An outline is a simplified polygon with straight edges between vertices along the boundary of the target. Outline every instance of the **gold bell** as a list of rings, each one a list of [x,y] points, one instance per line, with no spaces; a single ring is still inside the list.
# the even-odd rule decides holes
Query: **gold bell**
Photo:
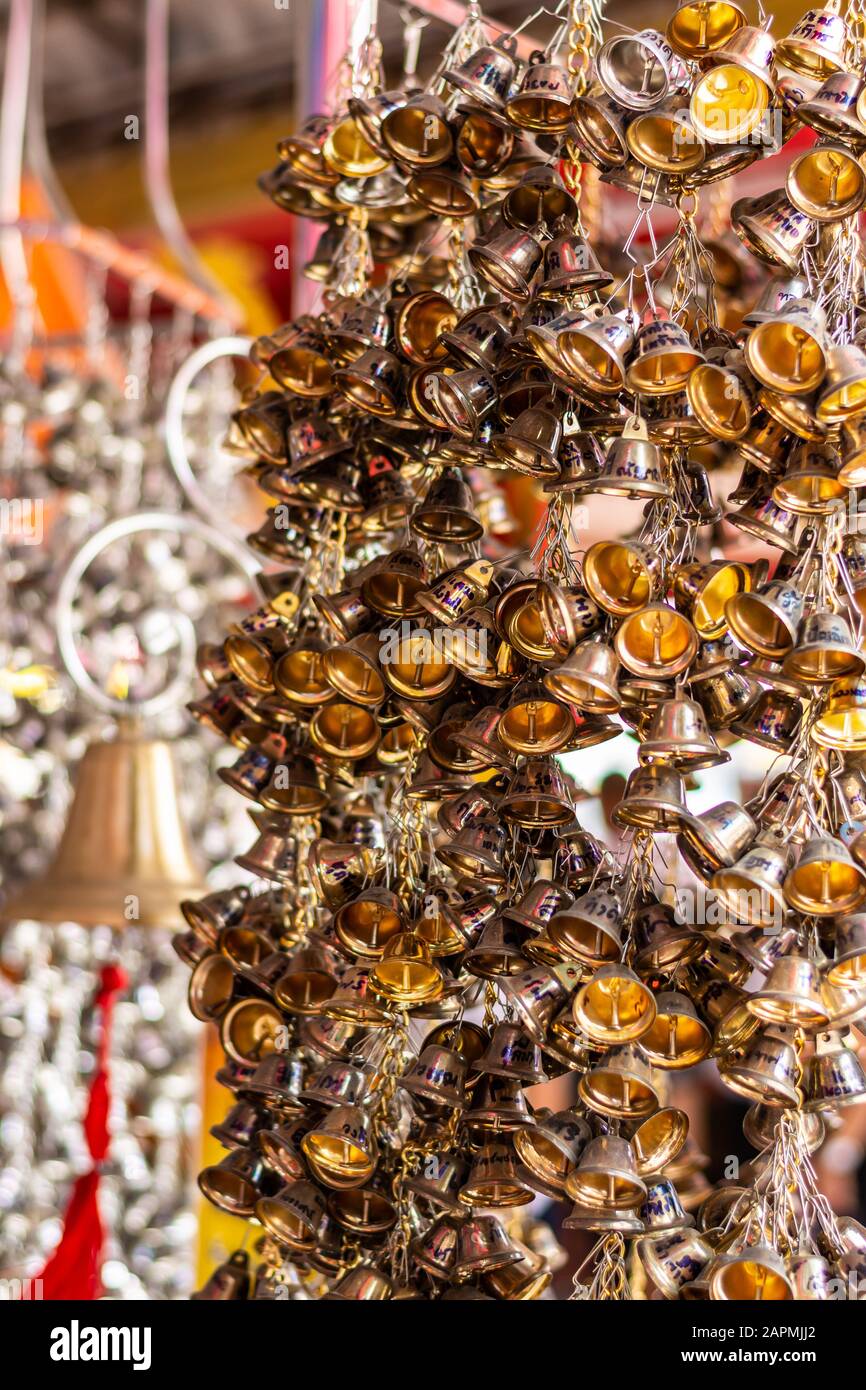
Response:
[[[803,393],[814,391],[823,379],[825,366],[826,318],[822,309],[810,299],[794,299],[787,302],[780,314],[753,327],[745,343],[745,361],[749,368],[762,384],[776,391]]]
[[[447,347],[440,342],[440,335],[453,327],[458,322],[459,313],[444,295],[433,291],[423,291],[406,297],[401,303],[394,319],[394,334],[402,352],[412,362],[419,365],[437,361],[447,356]]]
[[[848,621],[842,614],[823,610],[808,615],[803,621],[796,646],[788,653],[783,662],[783,673],[799,681],[821,685],[848,677],[860,676],[866,668],[866,662],[853,641]]]
[[[333,372],[333,384],[343,396],[359,409],[384,418],[392,417],[397,414],[403,395],[403,368],[399,360],[393,353],[381,348],[371,348],[366,350],[353,362]]]
[[[754,384],[739,355],[726,351],[718,361],[710,352],[706,361],[695,366],[686,380],[686,390],[690,406],[700,424],[715,438],[730,443],[742,439],[750,427],[754,408]]]
[[[617,166],[625,163],[628,153],[626,142],[627,119],[621,103],[599,86],[593,86],[581,94],[575,94],[572,103],[572,114],[575,130],[582,150],[595,162],[603,167]]]
[[[797,863],[789,872],[784,883],[784,892],[789,903],[800,913],[824,916],[856,911],[866,899],[866,872],[853,858],[849,849],[842,841],[828,836],[810,839],[804,844]]]
[[[568,907],[555,914],[550,921],[547,929],[549,938],[563,954],[586,965],[599,967],[619,957],[621,946],[622,918],[622,902],[613,889],[598,887],[579,897]]]
[[[708,67],[693,89],[690,101],[690,112],[692,123],[699,136],[708,143],[734,145],[744,142],[761,124],[772,97],[774,41],[766,29],[743,25],[737,29],[726,42],[708,55]]]
[[[650,603],[643,609],[626,617],[618,628],[614,641],[614,648],[623,666],[635,676],[647,678],[667,678],[678,675],[687,669],[697,654],[698,636],[692,623],[675,609],[662,603]]]
[[[468,440],[474,438],[482,421],[493,411],[497,403],[497,390],[494,378],[486,368],[472,367],[465,370],[436,375],[430,379],[435,401],[441,418],[448,428],[460,437]]]
[[[544,675],[543,684],[553,695],[591,714],[608,714],[616,712],[620,704],[617,682],[618,663],[616,655],[608,644],[600,640],[590,639],[579,644],[564,663]]]
[[[391,1002],[405,1007],[435,999],[441,994],[443,987],[442,976],[433,961],[427,943],[414,932],[405,931],[396,935],[388,942],[381,960],[377,962],[371,973],[371,980],[378,992]]]
[[[859,116],[859,101],[865,85],[863,77],[857,73],[840,68],[826,77],[818,92],[807,100],[799,103],[797,114],[798,118],[822,134],[834,137],[840,137],[861,141],[864,137],[864,128]]]
[[[361,595],[364,603],[388,617],[397,618],[414,616],[422,612],[417,600],[418,593],[426,587],[427,577],[426,566],[418,550],[412,546],[393,551],[379,563],[375,562],[369,573],[365,573],[361,583]]]
[[[774,964],[764,985],[746,1001],[749,1012],[766,1023],[816,1028],[825,1026],[829,1021],[829,1015],[820,997],[820,971],[814,962],[801,955],[790,954],[783,957]]]
[[[789,865],[789,853],[771,834],[765,834],[758,837],[750,848],[732,866],[720,868],[712,877],[711,886],[720,896],[724,904],[737,920],[753,926],[772,925],[783,918],[786,906],[783,891]]]
[[[830,445],[804,443],[797,448],[791,456],[784,476],[773,485],[773,497],[780,505],[796,513],[807,515],[831,515],[839,510],[846,490],[838,475],[839,460],[836,451]]]
[[[748,592],[752,589],[752,576],[749,567],[741,563],[718,560],[704,564],[694,563],[677,567],[674,577],[674,597],[678,608],[688,614],[700,638],[705,642],[720,638],[727,628],[725,604],[737,594]]]
[[[605,457],[601,472],[587,491],[639,499],[670,496],[670,488],[662,472],[662,454],[657,444],[650,442],[647,421],[634,415],[626,423],[620,435],[612,441]]]
[[[331,957],[324,951],[316,948],[305,948],[296,952],[287,962],[285,971],[274,987],[274,996],[280,1007],[288,1012],[306,1017],[320,1012],[335,990],[337,982]]]
[[[76,771],[74,795],[60,843],[41,879],[26,884],[3,905],[3,921],[24,919],[51,923],[72,921],[87,926],[184,928],[184,918],[178,905],[181,900],[201,896],[204,886],[191,852],[178,804],[174,754],[169,742],[142,739],[121,731],[112,742],[90,744]]]
[[[679,696],[671,700],[661,702],[654,713],[644,741],[640,745],[638,754],[640,763],[668,764],[676,768],[694,770],[718,765],[729,760],[729,755],[721,751],[707,728],[702,708],[696,701]]]
[[[491,446],[496,457],[509,467],[521,473],[535,477],[556,476],[559,471],[557,455],[562,435],[562,427],[559,418],[549,409],[539,406],[529,408],[522,412],[504,433],[492,435]]]
[[[832,1111],[837,1107],[863,1103],[866,1098],[866,1076],[857,1053],[845,1045],[838,1033],[831,1032],[817,1036],[816,1049],[809,1066],[807,1109],[814,1113],[823,1110]]]
[[[628,1140],[620,1136],[608,1135],[592,1139],[587,1145],[577,1166],[566,1180],[566,1193],[576,1201],[589,1207],[626,1208],[640,1205],[646,1197],[646,1184],[638,1174],[634,1153]]]
[[[459,470],[445,469],[430,485],[423,499],[410,518],[410,530],[426,541],[441,544],[453,543],[468,544],[481,538],[483,529],[475,514],[471,490]]]
[[[755,1245],[746,1247],[737,1253],[723,1253],[714,1259],[709,1281],[710,1297],[715,1300],[758,1301],[787,1301],[793,1299],[794,1293],[790,1277],[780,1256],[768,1246]]]
[[[740,7],[729,0],[680,0],[676,10],[668,22],[666,33],[669,42],[679,55],[688,59],[703,58],[715,50],[724,47],[727,42],[745,23],[745,16]]]
[[[506,820],[528,828],[567,826],[574,818],[573,798],[566,777],[552,759],[532,757],[513,775],[504,796],[499,800],[498,811]]]
[[[725,603],[724,614],[732,633],[741,645],[771,660],[780,660],[786,657],[795,644],[805,602],[803,592],[788,581],[776,579],[753,592],[742,592],[731,597]]]
[[[656,1015],[656,1003],[651,991],[628,966],[621,963],[612,963],[601,967],[578,992],[573,1006],[575,1021],[592,1042],[608,1044],[626,1043],[639,1039],[651,1027]]]
[[[817,401],[816,412],[819,420],[828,424],[842,423],[851,417],[861,414],[866,408],[866,352],[856,344],[850,343],[840,346],[829,347],[826,356],[826,369],[824,382]]]
[[[204,1196],[214,1205],[233,1216],[248,1217],[254,1214],[259,1196],[259,1188],[264,1172],[261,1156],[252,1150],[244,1148],[236,1148],[228,1153],[218,1164],[209,1166],[199,1174],[198,1185]]]
[[[377,1147],[374,1132],[369,1118],[363,1108],[357,1105],[338,1105],[328,1110],[323,1118],[311,1127],[301,1140],[301,1148],[315,1177],[327,1186],[338,1189],[355,1188],[367,1183],[375,1171],[377,1160]]]
[[[581,1099],[592,1110],[612,1118],[627,1119],[643,1119],[658,1109],[659,1099],[651,1068],[634,1046],[628,1045],[610,1050],[601,1061],[581,1077],[578,1086]]]
[[[447,109],[441,98],[429,93],[421,93],[389,111],[380,124],[382,140],[394,158],[413,169],[424,168],[441,164],[452,155],[454,146],[453,136],[448,121]]]
[[[502,1140],[483,1145],[476,1155],[466,1182],[459,1191],[459,1200],[466,1205],[491,1208],[521,1206],[531,1202],[535,1195],[521,1177],[516,1156],[510,1144]]]
[[[317,709],[310,724],[310,733],[313,744],[322,752],[336,758],[362,758],[374,750],[379,741],[380,731],[376,720],[369,710],[348,701],[336,701]]]
[[[689,374],[702,360],[703,354],[692,346],[686,330],[674,321],[653,318],[643,325],[638,333],[633,352],[626,374],[627,385],[636,393],[653,396],[666,394],[677,391],[685,384]]]
[[[687,813],[686,809],[683,778],[674,768],[661,764],[651,764],[636,767],[630,775],[622,798],[611,814],[616,825],[654,830],[658,833],[674,832],[680,829]]]
[[[471,101],[495,112],[502,112],[517,70],[516,53],[516,40],[510,36],[503,36],[493,45],[485,45],[474,52],[456,68],[447,69],[442,76],[444,80],[469,97]]]
[[[550,61],[542,50],[532,53],[518,91],[506,102],[506,113],[509,121],[523,129],[556,134],[563,132],[570,122],[571,110],[571,95],[568,75],[564,69]]]
[[[551,959],[548,963],[538,962],[530,969],[502,979],[501,986],[526,1031],[537,1045],[547,1045],[548,1031],[557,1012],[564,1003],[579,978],[579,970],[569,963]]]
[[[748,1046],[744,1055],[718,1063],[720,1078],[734,1091],[750,1100],[788,1106],[796,1105],[798,1100],[798,1080],[800,1069],[795,1049],[784,1036],[762,1031],[757,1034]]]
[[[686,175],[698,169],[704,162],[706,151],[704,144],[691,125],[686,97],[678,97],[672,102],[661,105],[646,113],[636,115],[626,128],[626,141],[630,153],[647,168],[673,175]]]
[[[574,732],[574,720],[567,706],[554,699],[540,682],[528,680],[517,686],[498,724],[497,735],[502,744],[517,753],[535,756],[557,752],[568,744]]]
[[[826,975],[831,984],[842,987],[859,987],[866,982],[866,917],[862,914],[843,917],[836,925],[834,958],[826,969]]]
[[[372,177],[385,171],[388,166],[387,155],[374,147],[366,137],[354,116],[348,115],[333,127],[322,145],[322,154],[328,168],[341,177],[355,179]]]
[[[679,1299],[692,1283],[697,1281],[714,1254],[712,1248],[702,1234],[692,1230],[676,1230],[665,1234],[648,1237],[638,1243],[638,1253],[648,1276],[667,1299]]]
[[[635,541],[599,541],[590,546],[585,555],[583,569],[584,581],[591,596],[605,611],[620,617],[642,610],[656,594],[660,577],[659,558],[652,548]]]
[[[689,1119],[684,1111],[674,1108],[662,1108],[639,1123],[631,1136],[631,1144],[635,1155],[638,1173],[643,1177],[660,1173],[677,1158],[686,1143],[689,1129]]]
[[[789,167],[786,177],[786,193],[795,207],[818,222],[833,222],[851,216],[861,208],[866,200],[866,170],[860,160],[843,144],[825,138],[796,158]]]
[[[505,228],[487,240],[473,243],[468,249],[468,257],[473,267],[484,280],[507,298],[523,303],[528,302],[531,294],[531,284],[543,260],[542,244],[530,231],[523,228]]]
[[[739,198],[731,208],[731,221],[734,231],[752,253],[764,264],[781,267],[793,274],[798,270],[800,256],[811,234],[812,220],[792,204],[783,188],[756,198]]]
[[[652,1064],[664,1069],[679,1069],[694,1065],[709,1054],[712,1044],[712,1033],[699,1017],[691,999],[680,991],[660,991],[655,997],[656,1015],[650,1026],[640,1039],[641,1048]]]
[[[839,13],[838,0],[832,0],[825,8],[810,9],[796,25],[789,35],[778,44],[776,57],[779,62],[799,75],[822,79],[845,67],[845,57],[848,44],[848,30],[845,20]]]
[[[592,1136],[589,1124],[578,1108],[571,1108],[552,1114],[548,1112],[537,1113],[536,1124],[517,1133],[514,1142],[516,1151],[527,1168],[542,1181],[556,1188],[563,1189],[566,1179],[577,1163]]]
[[[631,350],[634,340],[634,330],[630,321],[617,315],[606,314],[590,320],[578,321],[562,328],[557,337],[556,348],[566,365],[568,373],[592,390],[604,394],[616,394],[623,388],[625,380],[625,356]]]

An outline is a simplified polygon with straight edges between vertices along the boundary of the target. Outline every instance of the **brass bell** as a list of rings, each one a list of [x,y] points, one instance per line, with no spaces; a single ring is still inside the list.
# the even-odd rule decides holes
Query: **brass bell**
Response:
[[[431,378],[431,385],[439,414],[447,427],[462,438],[471,439],[476,435],[479,425],[494,409],[497,403],[497,390],[494,378],[486,368],[473,367],[466,370],[437,375]]]
[[[794,1295],[791,1281],[781,1257],[770,1246],[754,1244],[736,1253],[723,1253],[714,1259],[709,1285],[711,1298],[718,1300],[756,1301],[768,1302],[792,1300]]]
[[[759,1032],[747,1047],[745,1054],[719,1063],[719,1075],[724,1082],[739,1094],[751,1100],[786,1106],[796,1105],[798,1100],[798,1078],[800,1070],[794,1048],[782,1035],[776,1036],[770,1033]]]
[[[388,150],[394,158],[412,169],[425,168],[443,163],[453,153],[454,141],[448,121],[447,109],[441,98],[429,93],[419,93],[387,113],[381,124],[381,137]]]
[[[822,309],[810,299],[794,299],[788,301],[779,314],[753,327],[745,342],[745,359],[749,368],[762,384],[774,390],[791,391],[804,394],[815,390],[823,378],[825,365],[826,319]]]
[[[596,68],[599,81],[610,96],[627,108],[640,111],[657,105],[667,96],[672,87],[682,85],[684,74],[683,65],[663,35],[654,29],[646,29],[637,33],[619,35],[602,44],[596,59]]]
[[[627,497],[639,500],[669,496],[670,488],[662,472],[662,455],[657,444],[649,440],[647,421],[633,416],[626,424],[622,432],[610,445],[599,474],[584,491]]]
[[[720,560],[702,564],[696,563],[679,566],[674,574],[674,594],[676,605],[690,617],[699,636],[705,642],[720,638],[727,628],[726,603],[737,594],[748,592],[752,589],[752,576],[748,566],[739,563]]]
[[[855,343],[829,347],[826,356],[826,369],[824,382],[817,401],[816,411],[819,420],[828,424],[840,423],[863,412],[866,407],[866,352]]]
[[[789,749],[803,718],[803,706],[800,700],[778,689],[763,690],[758,698],[729,725],[732,733],[778,753],[783,753]]]
[[[605,168],[620,166],[625,163],[628,153],[626,142],[627,115],[620,102],[610,95],[599,85],[592,85],[584,92],[575,94],[572,103],[572,115],[577,141],[567,136],[569,148],[579,141],[579,147],[598,167]]]
[[[626,617],[618,628],[614,641],[615,650],[623,666],[634,675],[647,678],[676,676],[685,671],[697,654],[698,636],[692,623],[682,614],[662,603],[650,603],[643,609]]]
[[[652,548],[635,541],[599,541],[590,546],[584,558],[583,573],[587,589],[595,601],[607,612],[622,616],[639,611],[656,595],[659,579],[659,560]]]
[[[329,394],[333,383],[332,366],[325,353],[322,340],[311,332],[293,333],[285,343],[274,343],[275,350],[268,360],[268,370],[283,389],[310,399],[319,399]]]
[[[832,1],[826,7],[807,11],[788,36],[780,42],[777,48],[777,60],[799,75],[824,79],[834,72],[844,68],[848,41],[848,30],[845,20],[839,13],[839,4]]]
[[[824,135],[862,141],[864,137],[864,128],[859,116],[859,99],[864,87],[864,79],[857,73],[840,68],[826,76],[821,87],[815,95],[799,103],[797,112],[799,119]]]
[[[827,836],[812,838],[804,844],[796,864],[789,872],[784,883],[785,896],[791,905],[802,914],[823,916],[848,913],[857,910],[866,899],[866,871],[856,862],[847,846],[840,840]]]
[[[544,674],[543,684],[552,694],[588,713],[595,714],[615,713],[621,704],[617,686],[618,661],[613,649],[603,641],[590,639],[579,644],[563,664]]]
[[[274,996],[281,1008],[288,1012],[306,1015],[317,1013],[334,992],[337,983],[330,958],[324,951],[314,948],[304,948],[295,953],[287,963],[286,971],[275,986]]]
[[[369,710],[348,701],[335,701],[317,709],[310,724],[310,733],[313,744],[322,752],[336,758],[361,758],[373,751],[379,741],[380,732],[378,724]]]
[[[403,396],[403,369],[399,360],[394,354],[384,349],[372,348],[366,350],[353,362],[333,372],[333,384],[343,396],[359,409],[381,417],[388,418],[396,415]]]
[[[377,1146],[373,1129],[365,1111],[358,1105],[339,1105],[326,1112],[325,1116],[313,1125],[301,1139],[301,1148],[314,1176],[329,1188],[343,1189],[363,1186],[371,1178],[377,1164]]]
[[[838,476],[838,455],[830,446],[806,443],[797,448],[790,458],[785,474],[773,487],[773,499],[791,511],[805,515],[831,515],[839,510],[846,490]]]
[[[668,764],[676,768],[694,770],[718,765],[729,760],[729,755],[721,751],[707,728],[702,708],[695,701],[680,697],[660,703],[651,720],[645,740],[641,743],[638,756],[641,763],[653,763]]]
[[[442,79],[469,97],[471,101],[495,112],[502,112],[516,73],[516,40],[510,36],[503,36],[493,45],[484,45],[475,51],[456,68],[446,69]]]
[[[565,433],[560,448],[558,461],[559,475],[543,485],[543,492],[570,494],[581,492],[598,477],[601,470],[602,462],[599,446],[593,435],[583,431]]]
[[[259,1188],[264,1172],[262,1159],[259,1154],[250,1149],[237,1148],[232,1150],[217,1164],[206,1167],[198,1176],[198,1186],[208,1201],[230,1215],[244,1217],[253,1216],[259,1197]]]
[[[652,764],[638,767],[630,774],[622,799],[613,810],[612,817],[617,825],[653,830],[659,833],[674,832],[681,828],[686,814],[684,786],[681,774],[668,766]]]
[[[573,798],[566,779],[556,763],[547,758],[530,757],[524,765],[515,772],[498,806],[499,813],[509,822],[530,828],[567,826],[574,818]]]
[[[352,115],[348,115],[335,124],[322,145],[322,154],[327,167],[340,177],[356,179],[375,176],[388,168],[387,154],[383,153],[367,139],[357,119]]]
[[[685,329],[674,321],[652,318],[639,329],[626,374],[626,383],[635,393],[653,396],[666,394],[679,390],[686,382],[689,374],[702,360],[702,353],[693,348]]]
[[[578,1088],[582,1100],[592,1110],[612,1118],[625,1119],[632,1118],[641,1119],[651,1114],[658,1108],[659,1098],[651,1068],[635,1047],[629,1045],[610,1050],[601,1061],[580,1077]]]
[[[776,841],[772,835],[766,833],[759,836],[733,866],[720,868],[713,876],[710,884],[736,919],[749,925],[775,924],[785,913],[783,889],[789,866],[789,851]]]
[[[603,394],[616,394],[623,388],[625,380],[625,358],[634,343],[634,330],[629,320],[614,314],[605,314],[591,320],[578,321],[562,328],[557,337],[556,345],[569,374],[592,390]]]
[[[613,274],[602,269],[592,248],[584,236],[577,233],[569,223],[563,222],[559,231],[545,247],[544,277],[538,291],[543,295],[577,293],[585,294],[607,288],[613,281]]]
[[[783,672],[787,675],[810,684],[824,685],[846,677],[859,676],[866,668],[866,662],[853,641],[848,621],[842,614],[824,610],[809,614],[803,621],[796,646],[787,654],[783,663]]]
[[[610,888],[598,887],[580,896],[567,908],[554,915],[548,924],[548,933],[552,941],[565,955],[586,965],[598,967],[619,957],[621,945],[622,917],[622,904],[619,898]]]
[[[811,730],[812,739],[821,746],[850,752],[866,750],[866,683],[860,675],[843,678],[831,685],[827,702]]]
[[[764,985],[746,1001],[750,1012],[766,1023],[816,1028],[826,1026],[830,1019],[820,997],[820,973],[816,964],[802,955],[788,954],[774,964]]]
[[[442,344],[464,367],[491,370],[496,367],[510,334],[509,321],[502,310],[482,306],[470,310],[459,318],[453,327],[442,330]]]
[[[697,419],[713,437],[730,444],[742,439],[750,427],[754,408],[754,384],[741,359],[727,351],[719,361],[709,352],[705,362],[699,363],[690,372],[686,382],[688,401]]]
[[[473,1089],[471,1103],[464,1113],[464,1119],[467,1126],[486,1134],[517,1134],[525,1128],[533,1128],[534,1121],[520,1083],[509,1081],[501,1077],[484,1076]]]
[[[833,985],[859,987],[866,982],[866,918],[862,913],[846,916],[836,923],[834,959],[826,968],[826,977]]]
[[[638,1173],[643,1177],[660,1174],[677,1158],[686,1143],[689,1129],[689,1119],[684,1111],[673,1108],[663,1108],[638,1123],[631,1136],[631,1144],[635,1156]]]
[[[560,654],[564,655],[572,651],[579,641],[599,626],[600,613],[581,585],[575,585],[567,587],[545,581],[539,584],[536,591],[536,601],[542,625],[551,645]]]
[[[656,1177],[647,1184],[647,1192],[640,1211],[641,1218],[649,1235],[676,1230],[683,1230],[694,1225],[694,1218],[684,1210],[676,1189],[670,1178],[664,1177]]]
[[[830,1032],[817,1036],[815,1053],[809,1062],[806,1107],[811,1112],[830,1111],[853,1104],[862,1104],[866,1099],[866,1076],[857,1053],[845,1045],[838,1033]]]
[[[690,927],[677,921],[673,909],[659,902],[650,902],[638,908],[635,914],[633,933],[636,947],[633,963],[637,970],[644,972],[668,969],[676,965],[694,960],[701,950],[701,939]]]
[[[514,1138],[515,1149],[525,1165],[544,1182],[556,1188],[564,1189],[565,1182],[593,1135],[587,1120],[577,1108],[537,1116],[535,1125],[519,1131]]]
[[[574,732],[574,720],[567,706],[558,702],[540,682],[528,680],[517,686],[498,724],[497,735],[502,744],[515,752],[528,756],[535,756],[557,752],[568,744]]]
[[[547,964],[539,962],[529,969],[502,979],[501,987],[530,1037],[539,1045],[547,1043],[547,1033],[556,1012],[564,1003],[579,977],[579,971],[568,962],[552,961]]]
[[[683,841],[695,848],[700,856],[709,861],[714,868],[729,867],[739,859],[756,837],[757,826],[753,818],[743,807],[733,802],[723,802],[696,816],[690,813],[683,816],[678,844]]]
[[[436,998],[441,994],[443,986],[442,976],[432,960],[428,946],[416,933],[405,931],[396,935],[387,943],[382,959],[376,963],[371,974],[371,980],[377,990],[389,1001],[400,1006],[408,1006],[425,1002]]]
[[[323,671],[328,682],[337,694],[362,706],[379,706],[385,698],[385,685],[379,662],[381,647],[379,634],[365,633],[351,639],[344,645],[326,650],[322,659]]]
[[[492,435],[491,446],[496,457],[515,471],[535,477],[556,476],[559,471],[557,456],[562,434],[562,427],[559,418],[550,410],[543,407],[531,407],[521,413],[505,432]]]
[[[522,228],[505,228],[486,241],[472,243],[467,253],[472,266],[489,285],[509,299],[524,303],[530,299],[532,282],[543,261],[542,244],[530,231]]]
[[[484,1274],[484,1284],[497,1298],[508,1301],[531,1301],[539,1299],[552,1282],[553,1274],[542,1254],[528,1248],[522,1242],[511,1240],[520,1257],[518,1261]]]
[[[835,140],[823,138],[811,149],[798,156],[789,167],[786,177],[786,193],[796,208],[820,223],[834,222],[855,214],[866,201],[866,170],[858,158],[843,144]]]
[[[743,142],[760,126],[772,98],[774,41],[766,28],[743,26],[737,29],[726,42],[708,55],[708,68],[692,90],[690,112],[693,126],[701,138],[709,143],[733,145]]]
[[[430,485],[423,499],[410,518],[410,530],[427,541],[442,544],[450,543],[467,544],[480,538],[484,531],[476,517],[470,488],[458,471],[446,469]]]
[[[397,618],[414,616],[422,611],[417,601],[417,594],[427,585],[427,573],[424,561],[416,548],[407,547],[393,551],[380,563],[375,563],[371,571],[363,576],[361,587],[361,594],[364,603],[388,617]]]
[[[696,1231],[679,1229],[665,1234],[648,1237],[638,1242],[638,1253],[648,1276],[667,1299],[676,1299],[682,1297],[683,1291],[699,1278],[714,1254],[712,1248],[704,1236]]]
[[[483,1073],[502,1077],[508,1080],[521,1082],[525,1087],[542,1083],[547,1079],[542,1067],[540,1047],[523,1029],[520,1023],[499,1023],[494,1030],[485,1052],[474,1064],[474,1069]]]
[[[354,966],[348,969],[323,1007],[322,1014],[325,1018],[345,1023],[352,1023],[366,1028],[377,1029],[389,1026],[392,1021],[391,1015],[376,998],[371,984],[369,968]]]
[[[490,1214],[472,1215],[460,1225],[458,1233],[458,1247],[454,1270],[458,1278],[467,1278],[479,1273],[494,1271],[518,1263],[521,1259],[520,1251],[514,1247],[499,1220]]]
[[[419,365],[437,361],[447,356],[447,346],[440,342],[440,334],[454,327],[458,320],[458,312],[444,295],[431,291],[423,291],[406,297],[401,303],[394,319],[394,333],[401,350],[410,361]]]
[[[750,251],[763,263],[773,267],[777,266],[794,273],[798,271],[799,259],[813,226],[811,219],[792,204],[784,190],[780,189],[756,198],[739,198],[730,210],[733,229]]]
[[[334,917],[334,927],[339,941],[355,956],[367,961],[374,961],[381,958],[388,943],[401,929],[400,901],[394,892],[381,887],[373,887],[362,891],[351,901],[345,903],[338,908]]]
[[[503,910],[503,915],[534,931],[542,931],[556,912],[569,906],[573,900],[573,895],[563,884],[539,877],[522,895],[517,902],[513,903]]]
[[[667,25],[666,36],[674,49],[680,56],[688,59],[701,58],[722,47],[745,23],[745,15],[738,5],[729,0],[679,0],[678,6]]]
[[[308,1077],[300,1094],[300,1098],[303,1102],[326,1108],[336,1106],[360,1104],[368,1091],[371,1078],[369,1073],[358,1067],[341,1061],[331,1060],[322,1068]]]
[[[168,741],[144,740],[121,730],[113,741],[89,744],[81,759],[74,780],[74,794],[59,847],[38,881],[28,882],[3,905],[3,921],[25,919],[49,923],[74,921],[86,926],[182,928],[185,921],[177,902],[200,896],[204,886],[194,862],[178,806],[174,753]]]
[[[698,1015],[694,1005],[688,996],[676,990],[662,991],[655,996],[656,1014],[649,1027],[640,1038],[641,1048],[653,1065],[666,1069],[679,1069],[694,1065],[708,1055],[712,1044],[712,1035]]]
[[[466,1061],[460,1054],[452,1049],[427,1045],[397,1083],[401,1088],[436,1104],[460,1109],[465,1103],[464,1087],[466,1074]]]
[[[626,129],[626,140],[629,151],[638,161],[650,169],[681,176],[696,170],[703,164],[706,154],[705,145],[691,125],[686,97],[678,97],[672,101],[664,103],[645,113],[636,115]]]
[[[410,1247],[411,1259],[434,1279],[450,1280],[456,1262],[458,1234],[461,1223],[451,1214],[439,1215],[423,1234],[415,1238]]]
[[[311,1182],[303,1180],[287,1184],[273,1197],[261,1197],[256,1204],[255,1213],[268,1233],[290,1250],[303,1253],[313,1250],[325,1215],[325,1205],[323,1196]]]
[[[571,108],[571,95],[568,75],[563,68],[550,61],[542,50],[531,54],[519,88],[506,103],[506,113],[510,122],[523,129],[554,134],[562,133],[570,122]]]
[[[585,1148],[577,1166],[567,1178],[566,1191],[574,1200],[588,1206],[621,1209],[640,1205],[646,1198],[647,1191],[646,1184],[638,1174],[633,1150],[627,1139],[612,1134],[591,1139]]]
[[[771,660],[780,660],[786,657],[796,642],[805,602],[803,592],[789,581],[775,579],[752,592],[742,592],[734,595],[726,601],[724,608],[725,617],[733,635],[745,647]]]
[[[469,1175],[459,1194],[460,1201],[468,1206],[479,1206],[488,1208],[509,1207],[525,1205],[533,1200],[534,1193],[524,1182],[520,1175],[518,1161],[509,1143],[500,1140],[483,1146],[475,1156]]]
[[[504,884],[506,876],[501,862],[505,846],[505,828],[500,822],[491,816],[485,816],[461,830],[449,844],[437,847],[436,854],[439,859],[459,875],[494,885]]]
[[[651,1027],[656,1014],[656,1004],[651,991],[628,966],[620,963],[603,965],[578,992],[574,1002],[575,1022],[594,1043],[617,1044],[637,1040]]]

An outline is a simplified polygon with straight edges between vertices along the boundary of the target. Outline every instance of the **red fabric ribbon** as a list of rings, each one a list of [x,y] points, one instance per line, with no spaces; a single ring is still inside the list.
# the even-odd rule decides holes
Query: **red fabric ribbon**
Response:
[[[112,1016],[116,996],[127,987],[127,976],[117,965],[103,967],[100,977],[100,986],[94,1002],[103,1016],[96,1056],[96,1069],[91,1087],[83,1126],[94,1168],[76,1180],[65,1212],[63,1231],[60,1241],[37,1279],[41,1281],[43,1299],[89,1301],[98,1298],[101,1292],[100,1270],[104,1233],[98,1204],[99,1166],[107,1155],[110,1142],[108,1122],[110,1102],[108,1078]]]

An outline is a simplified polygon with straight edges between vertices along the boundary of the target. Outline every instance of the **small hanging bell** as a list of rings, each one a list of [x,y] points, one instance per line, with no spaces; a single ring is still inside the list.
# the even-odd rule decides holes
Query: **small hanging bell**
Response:
[[[601,966],[577,994],[573,1005],[575,1021],[593,1043],[620,1044],[638,1040],[651,1026],[656,1016],[656,1004],[651,991],[628,966],[620,963]]]

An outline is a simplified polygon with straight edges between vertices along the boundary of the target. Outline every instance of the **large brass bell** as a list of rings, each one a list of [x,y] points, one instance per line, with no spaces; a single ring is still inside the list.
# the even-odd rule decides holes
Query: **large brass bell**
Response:
[[[629,967],[622,964],[609,964],[601,967],[579,991],[574,1002],[575,1021],[592,1042],[610,1044],[626,1043],[639,1039],[652,1025],[656,1012],[655,1000],[650,990]]]

